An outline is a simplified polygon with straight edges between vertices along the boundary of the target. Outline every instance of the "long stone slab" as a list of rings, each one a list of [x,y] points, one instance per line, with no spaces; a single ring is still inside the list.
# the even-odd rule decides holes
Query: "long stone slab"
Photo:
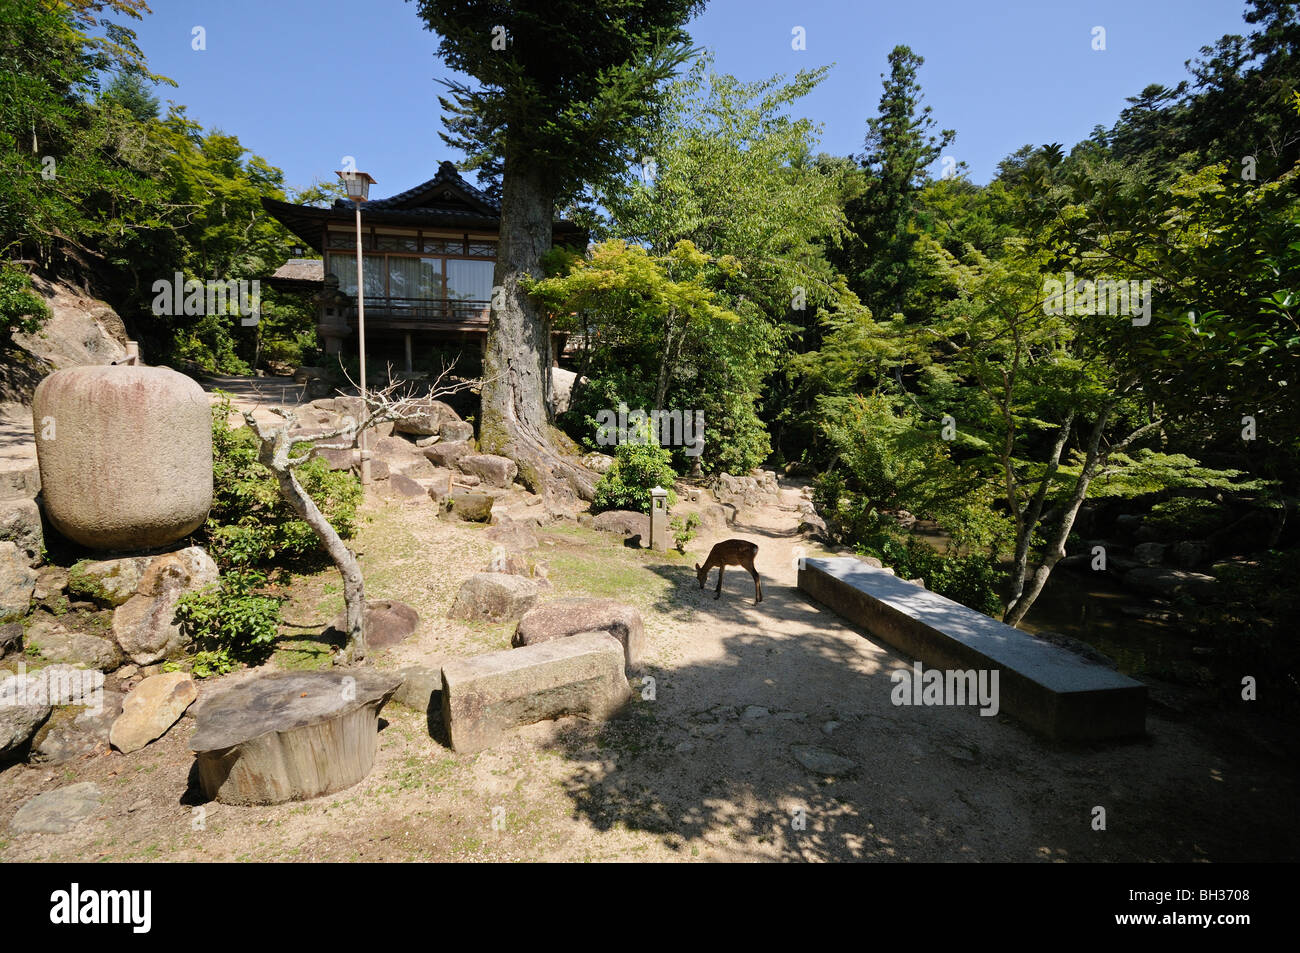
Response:
[[[806,594],[928,668],[952,670],[999,670],[1000,708],[1033,729],[1061,740],[1100,740],[1144,735],[1145,729],[1146,685],[939,595],[850,557],[805,559],[798,574],[798,587]]]
[[[444,720],[454,750],[469,754],[492,746],[517,727],[570,714],[583,715],[597,720],[611,717],[628,699],[630,691],[624,672],[624,647],[618,640],[602,630],[444,663],[442,670],[442,701]]]

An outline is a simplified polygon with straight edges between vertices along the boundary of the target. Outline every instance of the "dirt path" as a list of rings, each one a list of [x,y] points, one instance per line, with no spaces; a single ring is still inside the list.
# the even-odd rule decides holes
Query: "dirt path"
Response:
[[[374,770],[361,784],[332,797],[262,809],[200,804],[190,787],[192,719],[186,718],[163,739],[132,755],[109,754],[57,768],[15,767],[0,774],[0,860],[74,859],[563,860],[1199,860],[1296,859],[1293,807],[1300,785],[1271,724],[1225,713],[1151,709],[1147,740],[1125,745],[1050,745],[1003,717],[981,717],[974,708],[911,708],[892,705],[890,671],[910,664],[795,590],[796,516],[788,489],[780,503],[749,510],[727,534],[757,541],[765,600],[756,607],[748,574],[730,569],[720,601],[699,588],[692,566],[719,535],[694,540],[688,558],[628,548],[616,537],[562,524],[542,529],[536,557],[548,564],[555,595],[610,595],[635,603],[645,616],[649,658],[633,683],[641,695],[625,718],[597,726],[573,718],[534,726],[488,752],[465,758],[445,748],[439,718],[390,704]],[[460,580],[486,562],[493,547],[480,528],[439,522],[428,507],[370,499],[359,543],[371,598],[400,598],[416,606],[423,622],[415,637],[374,659],[382,669],[506,648],[512,626],[460,623],[445,616]],[[103,810],[68,834],[17,835],[7,825],[15,810],[36,793],[87,779],[105,790]],[[342,605],[331,573],[304,580],[289,614],[310,632]],[[852,762],[837,778],[810,771],[794,757],[801,747],[814,747]],[[1096,806],[1106,808],[1106,831],[1091,829]]]

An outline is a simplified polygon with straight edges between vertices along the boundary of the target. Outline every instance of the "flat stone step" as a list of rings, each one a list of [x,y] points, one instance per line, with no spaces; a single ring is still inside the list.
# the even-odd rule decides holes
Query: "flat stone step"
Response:
[[[603,720],[615,714],[627,701],[631,692],[624,673],[624,651],[622,643],[606,632],[586,632],[572,636],[445,663],[442,669],[442,696],[443,714],[453,748],[460,753],[475,753],[493,745],[519,727],[566,715],[581,715],[593,720]]]
[[[850,557],[805,559],[797,577],[800,590],[899,651],[920,661],[927,668],[954,670],[999,670],[999,708],[1038,732],[1063,740],[1096,740],[1138,736],[1145,734],[1146,685],[939,595]]]

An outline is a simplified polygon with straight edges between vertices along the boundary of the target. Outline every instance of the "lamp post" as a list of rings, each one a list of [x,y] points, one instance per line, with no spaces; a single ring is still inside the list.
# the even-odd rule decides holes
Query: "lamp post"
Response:
[[[344,183],[348,197],[355,204],[356,218],[357,303],[360,371],[360,394],[362,401],[362,413],[364,417],[367,393],[364,310],[364,282],[361,222],[361,206],[368,198],[369,186],[376,182],[370,174],[353,170],[336,172]],[[371,483],[371,470],[367,447],[367,431],[362,430],[359,436],[359,446],[361,461],[361,483],[365,485]]]

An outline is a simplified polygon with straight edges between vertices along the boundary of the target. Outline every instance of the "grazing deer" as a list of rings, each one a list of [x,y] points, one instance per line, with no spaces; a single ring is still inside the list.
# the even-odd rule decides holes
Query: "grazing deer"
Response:
[[[754,578],[756,595],[755,604],[762,602],[761,581],[754,565],[754,561],[758,551],[757,544],[743,539],[730,539],[719,542],[713,546],[703,566],[697,563],[695,567],[701,590],[704,588],[708,573],[714,567],[718,567],[718,580],[715,599],[720,599],[723,573],[726,566],[733,565],[747,569]]]

